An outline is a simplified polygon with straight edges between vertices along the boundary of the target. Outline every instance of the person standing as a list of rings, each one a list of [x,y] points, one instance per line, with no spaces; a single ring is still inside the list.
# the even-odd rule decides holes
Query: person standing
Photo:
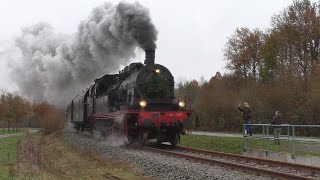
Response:
[[[274,126],[273,129],[274,138],[275,142],[276,145],[280,145],[280,139],[279,139],[280,137],[281,127],[277,126]],[[280,112],[278,111],[276,111],[274,116],[273,119],[270,124],[279,125],[283,124],[282,123],[282,116]]]
[[[252,136],[252,132],[251,125],[252,111],[248,103],[249,102],[244,102],[244,108],[241,108],[241,107],[240,103],[238,107],[239,111],[241,111],[243,115],[244,123],[248,125],[245,126],[245,135],[246,137],[248,133],[251,137]]]

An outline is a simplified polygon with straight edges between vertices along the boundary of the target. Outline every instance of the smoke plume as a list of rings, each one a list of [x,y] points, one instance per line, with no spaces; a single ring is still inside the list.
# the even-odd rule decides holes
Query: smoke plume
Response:
[[[16,45],[19,50],[21,55],[14,61],[10,64],[12,79],[16,82],[22,93],[37,101],[47,101],[63,108],[77,94],[92,84],[94,79],[98,78],[107,73],[113,73],[117,71],[120,65],[126,65],[131,58],[135,57],[136,48],[147,49],[156,49],[157,32],[151,20],[149,11],[139,3],[128,3],[122,2],[115,5],[108,3],[94,9],[93,10],[87,20],[81,22],[78,27],[78,31],[73,35],[66,35],[55,33],[53,29],[49,24],[43,23],[39,23],[22,29],[22,33],[16,40]]]

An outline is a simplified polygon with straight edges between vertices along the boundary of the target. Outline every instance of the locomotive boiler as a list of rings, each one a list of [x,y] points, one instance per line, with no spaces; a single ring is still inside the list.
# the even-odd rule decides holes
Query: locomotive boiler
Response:
[[[178,100],[174,95],[174,78],[167,68],[159,64],[155,64],[155,50],[146,50],[146,57],[144,64],[140,63],[132,63],[117,74],[107,74],[100,78],[95,80],[92,86],[75,97],[67,107],[67,119],[72,122],[77,130],[87,130],[91,131],[95,129],[105,135],[116,133],[124,134],[128,138],[129,142],[137,141],[143,145],[145,145],[149,139],[156,139],[157,143],[166,142],[170,142],[173,146],[179,142],[180,134],[184,134],[184,129],[189,128],[192,123],[191,116],[192,110],[186,110],[184,101]]]

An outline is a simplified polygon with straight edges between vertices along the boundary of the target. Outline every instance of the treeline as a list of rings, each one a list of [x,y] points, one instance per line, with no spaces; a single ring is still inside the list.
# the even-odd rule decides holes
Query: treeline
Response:
[[[191,108],[196,109],[196,113],[200,118],[201,124],[200,129],[223,131],[241,131],[241,126],[242,122],[241,114],[237,109],[238,104],[245,102],[249,102],[254,112],[253,123],[269,123],[275,111],[278,110],[282,112],[284,119],[284,123],[293,124],[320,124],[320,118],[320,14],[319,16],[320,9],[318,3],[312,3],[308,0],[295,1],[288,7],[278,14],[272,17],[270,30],[262,31],[258,29],[251,30],[247,28],[242,28],[236,29],[234,34],[228,39],[224,49],[225,58],[227,65],[228,73],[221,77],[217,75],[208,82],[200,85],[195,81],[181,83],[178,85],[177,94],[182,99],[186,98],[187,102]],[[314,128],[304,129],[297,130],[301,133],[308,135],[320,134],[319,129]]]
[[[33,103],[28,100],[20,95],[12,93],[2,90],[0,93],[0,127],[4,128],[8,128],[13,131],[17,131],[21,128],[31,127],[34,128],[44,128],[47,130],[52,131],[56,129],[62,128],[64,126],[65,118],[63,113],[58,110],[53,106],[45,102],[39,103]]]

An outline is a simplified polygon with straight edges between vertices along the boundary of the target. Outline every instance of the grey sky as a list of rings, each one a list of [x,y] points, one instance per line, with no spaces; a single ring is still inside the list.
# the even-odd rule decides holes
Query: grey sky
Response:
[[[228,37],[239,27],[258,28],[264,30],[270,26],[271,16],[280,12],[293,1],[290,0],[201,0],[141,0],[139,2],[150,9],[151,16],[155,25],[159,32],[157,44],[156,57],[156,62],[164,65],[168,67],[178,81],[184,79],[190,80],[195,79],[199,80],[202,75],[207,80],[218,71],[225,72],[225,62],[223,59],[223,49]],[[85,19],[93,8],[101,4],[106,1],[99,0],[11,0],[3,2],[0,8],[0,21],[2,25],[0,36],[0,88],[4,88],[10,90],[16,90],[15,86],[10,81],[7,70],[7,64],[8,58],[5,54],[13,43],[13,39],[21,33],[21,27],[28,26],[40,22],[46,22],[52,25],[57,33],[72,34],[76,32],[80,21]],[[145,54],[141,53],[133,61],[138,61],[143,62]],[[110,1],[116,3],[120,1]]]

